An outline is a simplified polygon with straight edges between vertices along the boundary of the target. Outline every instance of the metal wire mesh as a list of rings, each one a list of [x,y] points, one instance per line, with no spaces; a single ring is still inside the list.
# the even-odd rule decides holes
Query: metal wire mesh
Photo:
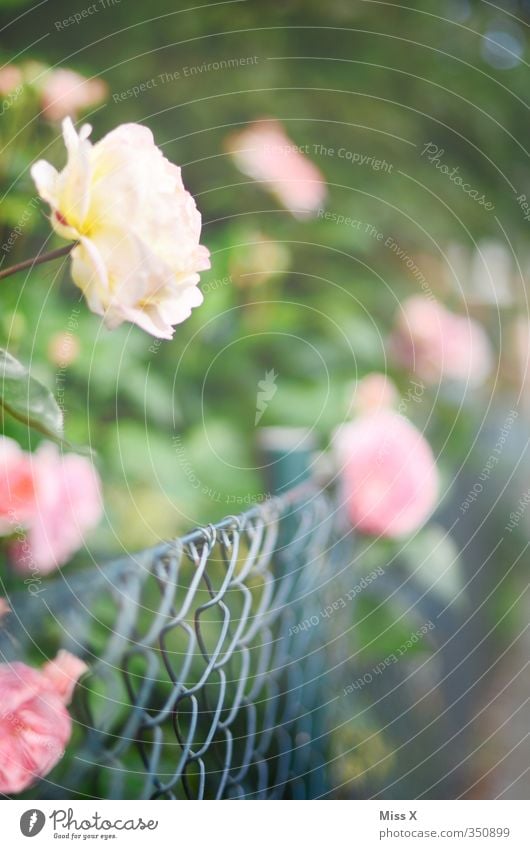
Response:
[[[67,570],[32,594],[26,591],[9,599],[13,611],[0,635],[0,659],[23,660],[38,667],[62,647],[85,659],[91,672],[78,685],[71,711],[75,721],[74,733],[64,757],[52,772],[24,794],[28,798],[152,798],[175,799],[364,797],[412,797],[419,785],[451,799],[464,788],[474,705],[468,682],[482,674],[475,652],[465,657],[465,642],[452,637],[465,632],[468,615],[426,589],[397,562],[382,570],[361,596],[400,621],[405,610],[409,628],[433,621],[429,659],[407,656],[394,665],[385,663],[392,650],[383,648],[365,656],[364,648],[379,632],[367,639],[358,626],[369,621],[371,607],[359,607],[355,583],[380,559],[371,562],[340,523],[333,498],[309,482],[244,513],[198,529],[178,540],[73,575]],[[350,691],[349,683],[367,679],[372,683]]]
[[[24,598],[15,610],[21,623],[31,621],[31,633],[23,626],[1,647],[5,658],[28,651],[39,632],[38,620],[56,618],[59,644],[85,657],[91,671],[78,688],[73,709],[77,721],[75,756],[66,759],[34,791],[40,798],[90,795],[102,798],[314,798],[326,790],[321,683],[324,668],[322,630],[299,629],[295,640],[292,634],[334,569],[334,513],[327,496],[306,486],[294,494],[276,498],[245,513],[199,529],[174,542],[51,585],[40,600]]]

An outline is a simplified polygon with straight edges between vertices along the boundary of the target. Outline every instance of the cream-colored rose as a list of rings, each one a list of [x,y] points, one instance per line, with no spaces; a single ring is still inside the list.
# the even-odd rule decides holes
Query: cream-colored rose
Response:
[[[50,205],[52,226],[61,237],[80,242],[72,251],[72,277],[86,297],[91,310],[101,316],[110,329],[125,321],[133,322],[154,336],[170,339],[173,334],[173,326],[185,320],[204,299],[198,287],[199,271],[209,267],[209,251],[199,244],[202,220],[191,195],[185,190],[179,168],[167,160],[155,144],[150,130],[138,124],[122,124],[93,146],[88,139],[92,127],[84,124],[79,135],[68,117],[63,123],[63,133],[68,155],[67,164],[59,174],[50,163],[42,160],[34,164],[31,172],[40,196]]]

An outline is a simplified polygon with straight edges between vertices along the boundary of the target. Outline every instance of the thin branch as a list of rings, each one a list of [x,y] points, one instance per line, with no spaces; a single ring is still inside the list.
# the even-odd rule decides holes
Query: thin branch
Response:
[[[0,279],[6,278],[18,272],[56,259],[68,255],[71,251],[78,243],[73,241],[72,243],[64,247],[56,249],[47,253],[23,261],[0,271]]]

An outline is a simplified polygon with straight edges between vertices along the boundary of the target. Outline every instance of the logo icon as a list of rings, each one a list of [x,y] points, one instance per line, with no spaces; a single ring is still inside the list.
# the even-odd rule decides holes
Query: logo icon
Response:
[[[273,369],[266,372],[264,379],[260,380],[258,383],[258,390],[256,404],[255,427],[258,424],[266,410],[270,402],[276,393],[277,389],[276,380],[278,375]]]
[[[23,835],[27,837],[33,837],[40,833],[45,824],[46,818],[44,813],[38,809],[30,809],[23,813],[20,819],[20,829]]]

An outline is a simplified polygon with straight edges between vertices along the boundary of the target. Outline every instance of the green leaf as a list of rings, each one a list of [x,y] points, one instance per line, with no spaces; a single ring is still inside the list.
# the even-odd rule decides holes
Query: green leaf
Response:
[[[57,441],[63,441],[63,414],[51,392],[42,384],[31,376],[26,367],[4,350],[0,348],[0,406],[9,414],[19,421]]]

